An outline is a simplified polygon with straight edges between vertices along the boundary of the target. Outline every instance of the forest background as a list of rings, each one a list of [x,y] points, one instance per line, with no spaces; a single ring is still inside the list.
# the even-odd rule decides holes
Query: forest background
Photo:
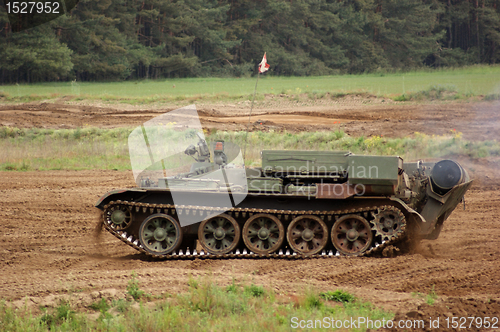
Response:
[[[81,0],[71,12],[45,24],[20,33],[12,33],[6,13],[0,6],[0,84],[77,80],[82,81],[106,81],[187,77],[242,77],[251,76],[265,51],[271,64],[270,75],[299,76],[405,71],[425,67],[456,67],[480,63],[491,64],[500,62],[500,0],[233,0],[225,1],[203,0]]]

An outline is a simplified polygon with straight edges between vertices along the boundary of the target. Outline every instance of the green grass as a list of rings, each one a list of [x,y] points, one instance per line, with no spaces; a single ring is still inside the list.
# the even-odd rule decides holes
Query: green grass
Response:
[[[36,316],[26,309],[14,309],[4,301],[0,301],[0,331],[7,331],[125,331],[251,331],[290,331],[294,316],[299,320],[313,321],[328,318],[337,320],[356,319],[360,317],[366,317],[372,320],[392,319],[394,314],[374,306],[370,303],[358,299],[342,304],[323,300],[317,292],[312,292],[287,295],[279,295],[269,289],[254,285],[248,286],[234,283],[232,288],[222,287],[211,281],[190,282],[188,291],[155,302],[154,308],[139,301],[139,305],[122,305],[125,301],[132,304],[134,300],[127,301],[123,299],[110,304],[104,299],[93,305],[92,310],[99,311],[101,315],[95,320],[91,319],[81,310],[72,307],[70,303],[65,302],[53,309],[47,310]],[[352,331],[365,331],[366,327],[362,326]]]
[[[396,101],[405,101],[414,100],[418,101],[423,100],[452,100],[457,99],[465,97],[457,93],[457,89],[455,85],[433,85],[427,89],[416,92],[412,92],[403,94],[393,98]]]
[[[350,136],[339,130],[334,131],[289,133],[291,132],[248,132],[247,152],[245,161],[246,165],[260,166],[260,151],[267,149],[272,150],[309,150],[332,151],[350,151],[357,154],[388,155],[398,155],[407,161],[423,158],[440,157],[458,155],[467,156],[474,159],[500,155],[500,145],[498,141],[471,141],[463,139],[461,133],[452,130],[442,135],[428,135],[416,132],[412,137],[390,138],[378,136],[366,137],[358,137]],[[219,131],[210,135],[215,138],[233,142],[244,148],[246,132],[233,132]]]
[[[109,310],[110,309],[110,305],[107,302],[105,298],[101,298],[101,300],[90,305],[89,308],[94,310],[96,311],[105,312]]]
[[[263,75],[258,82],[258,94],[261,99],[263,94],[288,94],[298,98],[298,94],[306,94],[310,99],[324,98],[327,92],[332,96],[341,96],[346,93],[365,92],[373,95],[384,96],[410,94],[428,90],[431,86],[454,86],[459,96],[486,95],[494,95],[499,93],[500,83],[500,65],[487,66],[483,65],[454,69],[424,70],[402,73],[380,73],[357,75],[298,77],[275,77]],[[0,101],[23,102],[57,98],[67,96],[72,100],[96,99],[108,102],[122,102],[138,104],[157,102],[188,102],[251,99],[255,84],[255,78],[189,78],[185,79],[152,80],[98,83],[83,82],[79,83],[68,82],[12,85],[0,86]]]
[[[289,132],[251,132],[247,134],[243,132],[215,131],[206,135],[209,141],[220,139],[235,143],[243,149],[247,140],[246,164],[252,166],[260,166],[260,151],[268,149],[338,151],[350,151],[357,154],[388,155],[398,155],[407,161],[420,158],[441,157],[458,155],[467,156],[474,159],[500,155],[500,145],[498,141],[471,141],[463,139],[461,133],[452,130],[442,135],[428,135],[417,133],[410,137],[392,138],[378,136],[366,137],[353,137],[338,129],[330,131],[293,133]],[[109,129],[89,128],[67,129],[22,129],[6,127],[0,127],[0,170],[11,171],[46,170],[91,170],[95,169],[112,170],[131,170],[128,150],[127,139],[131,129],[125,128]],[[173,162],[166,162],[167,166]]]
[[[432,285],[430,292],[427,294],[423,294],[418,292],[416,293],[412,293],[412,296],[419,298],[426,301],[427,304],[432,306],[438,298],[437,294],[435,291],[435,285]]]
[[[62,129],[58,130],[48,129],[21,129],[6,127],[0,127],[0,170],[50,170],[71,169],[75,170],[90,169],[110,169],[121,170],[130,169],[130,160],[128,154],[127,139],[131,129],[106,129],[92,128]]]
[[[320,293],[320,297],[324,299],[329,301],[333,301],[345,303],[349,303],[355,301],[355,297],[351,294],[345,291],[341,290],[337,290],[335,291],[330,291],[322,293]]]
[[[127,294],[131,296],[134,300],[138,301],[142,298],[147,298],[151,297],[150,294],[146,294],[144,291],[139,288],[139,281],[137,280],[137,276],[135,272],[132,272],[132,276],[131,280],[129,280],[127,287]]]
[[[261,297],[265,295],[265,291],[263,287],[255,285],[251,285],[244,288],[245,293],[251,296],[256,297]]]

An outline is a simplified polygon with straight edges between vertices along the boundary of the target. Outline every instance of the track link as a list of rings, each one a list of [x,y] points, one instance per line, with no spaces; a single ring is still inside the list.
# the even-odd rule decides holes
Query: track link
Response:
[[[303,255],[299,253],[281,249],[276,253],[261,255],[250,252],[245,249],[241,251],[238,249],[234,252],[227,254],[219,255],[215,255],[202,251],[201,252],[180,249],[171,254],[163,255],[155,255],[145,250],[139,240],[131,234],[127,233],[127,229],[120,229],[110,222],[106,212],[114,205],[124,205],[137,212],[163,213],[173,216],[184,213],[194,213],[211,217],[222,213],[233,214],[237,216],[249,217],[258,213],[264,213],[276,215],[279,219],[292,220],[295,216],[306,215],[314,215],[319,217],[323,220],[336,220],[339,216],[349,214],[376,214],[377,211],[391,210],[404,217],[401,211],[393,206],[377,206],[353,209],[334,211],[292,210],[283,210],[248,208],[223,208],[185,205],[175,206],[171,204],[156,204],[140,203],[125,201],[111,201],[104,207],[103,218],[103,222],[105,229],[123,242],[140,252],[149,256],[159,259],[234,259],[249,258],[253,259],[262,258],[266,259],[270,258],[289,259],[308,259],[342,257],[346,255],[330,250],[323,250],[321,254],[307,255]],[[391,237],[379,241],[366,251],[357,255],[350,255],[356,257],[374,255],[374,254],[381,253],[384,249],[402,239],[406,234],[404,226],[402,231]],[[374,226],[377,218],[369,222]],[[406,224],[406,220],[402,221]]]

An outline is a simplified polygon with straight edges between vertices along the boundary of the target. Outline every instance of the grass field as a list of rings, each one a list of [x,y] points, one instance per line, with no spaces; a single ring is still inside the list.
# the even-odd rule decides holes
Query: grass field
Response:
[[[500,155],[500,145],[498,141],[469,141],[462,138],[461,133],[453,131],[433,136],[417,133],[413,137],[389,138],[379,136],[365,137],[351,137],[338,129],[333,131],[292,133],[288,132],[250,132],[247,137],[246,132],[215,131],[207,134],[208,141],[223,139],[227,142],[233,142],[243,149],[247,140],[246,165],[260,166],[260,151],[267,149],[282,149],[295,150],[350,151],[357,154],[392,155],[399,155],[407,161],[423,158],[454,156],[460,155],[472,158],[481,158]],[[0,127],[0,170],[60,170],[103,169],[130,170],[130,163],[127,140],[132,129],[125,128],[109,129],[92,128],[64,129],[23,129]]]
[[[247,285],[234,283],[224,288],[211,281],[190,280],[188,292],[175,295],[158,296],[143,293],[134,277],[129,283],[126,298],[107,302],[104,298],[90,305],[87,310],[80,308],[78,313],[69,301],[60,303],[55,309],[46,310],[40,315],[32,315],[28,310],[14,309],[0,300],[0,330],[16,332],[47,331],[140,331],[144,332],[165,331],[290,331],[292,326],[301,327],[298,331],[303,331],[307,324],[318,324],[317,319],[324,328],[338,320],[356,320],[360,317],[366,318],[372,321],[372,328],[375,321],[391,320],[394,315],[341,290],[330,291],[323,293],[312,290],[301,290],[297,295],[287,296],[279,296],[272,291],[254,284]],[[358,324],[350,331],[366,331],[367,325]],[[84,311],[100,313],[97,319],[90,319]],[[156,302],[155,306],[144,306],[142,300]]]
[[[465,96],[498,94],[500,90],[500,66],[473,66],[464,68],[428,71],[430,70],[402,73],[386,73],[354,75],[303,77],[277,77],[262,75],[259,80],[257,94],[311,94],[364,92],[380,96],[396,96],[429,90],[432,86],[441,86]],[[119,100],[134,103],[144,103],[151,102],[191,100],[220,100],[250,98],[254,90],[256,78],[199,78],[113,82],[107,83],[67,82],[0,86],[0,101],[23,101],[55,98],[69,96],[75,100],[96,99],[111,101]]]

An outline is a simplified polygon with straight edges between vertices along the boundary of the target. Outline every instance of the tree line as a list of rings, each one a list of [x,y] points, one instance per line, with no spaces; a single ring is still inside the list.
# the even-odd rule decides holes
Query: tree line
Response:
[[[203,76],[251,76],[265,51],[271,66],[270,75],[319,75],[343,73],[357,73],[415,69],[423,66],[434,67],[457,66],[481,63],[493,64],[500,62],[500,0],[81,0],[70,13],[48,23],[19,33],[12,33],[6,12],[0,8],[0,83],[35,82],[66,80],[90,81]]]

